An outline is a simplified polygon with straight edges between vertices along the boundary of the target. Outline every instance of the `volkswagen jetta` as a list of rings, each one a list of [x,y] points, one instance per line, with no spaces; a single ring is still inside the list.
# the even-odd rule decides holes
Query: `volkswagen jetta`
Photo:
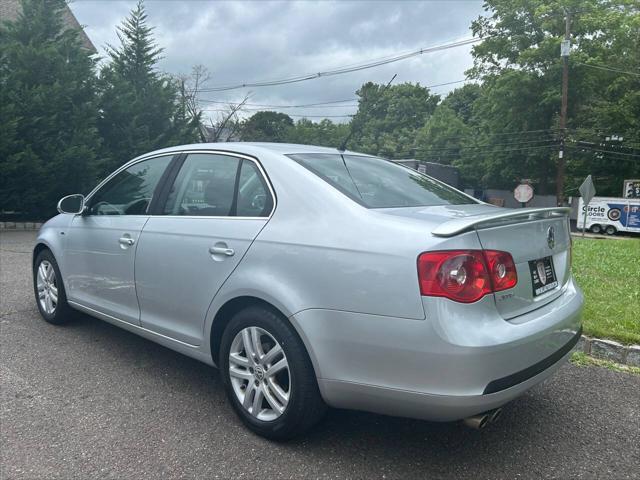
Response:
[[[48,323],[64,324],[79,310],[219,368],[231,404],[248,428],[269,438],[284,439],[305,431],[320,419],[327,405],[439,421],[463,420],[480,427],[495,418],[501,406],[551,375],[565,361],[580,335],[583,298],[571,275],[571,247],[567,208],[509,210],[485,204],[428,176],[378,157],[326,148],[284,144],[228,143],[180,146],[149,153],[126,163],[86,195],[69,195],[58,203],[60,214],[42,225],[33,254],[34,290],[39,311]]]

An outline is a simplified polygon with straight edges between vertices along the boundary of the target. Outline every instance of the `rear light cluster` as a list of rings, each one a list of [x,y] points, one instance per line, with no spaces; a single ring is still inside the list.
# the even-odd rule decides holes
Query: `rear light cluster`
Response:
[[[449,250],[422,253],[418,258],[418,272],[421,294],[425,296],[432,296],[445,297],[458,302],[468,303],[475,302],[487,294],[504,290],[514,287],[517,283],[517,275],[515,266],[512,256],[506,252],[491,250]]]

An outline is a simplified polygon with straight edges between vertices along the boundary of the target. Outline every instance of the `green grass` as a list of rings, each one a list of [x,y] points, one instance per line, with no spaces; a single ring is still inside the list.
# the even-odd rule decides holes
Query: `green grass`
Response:
[[[583,319],[584,334],[591,336],[616,340],[626,344],[640,344],[640,239],[618,240],[589,239],[573,239],[573,273],[579,285],[585,293],[585,305]]]
[[[574,352],[571,357],[570,361],[574,364],[580,366],[600,366],[614,371],[623,372],[640,375],[640,367],[638,367],[623,365],[607,360],[592,357],[582,352]]]

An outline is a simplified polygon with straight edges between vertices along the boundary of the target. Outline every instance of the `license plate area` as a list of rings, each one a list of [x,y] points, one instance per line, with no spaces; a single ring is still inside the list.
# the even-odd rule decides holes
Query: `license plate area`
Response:
[[[551,255],[540,259],[534,260],[528,262],[531,276],[532,284],[533,296],[536,297],[556,288],[558,284],[552,258]]]

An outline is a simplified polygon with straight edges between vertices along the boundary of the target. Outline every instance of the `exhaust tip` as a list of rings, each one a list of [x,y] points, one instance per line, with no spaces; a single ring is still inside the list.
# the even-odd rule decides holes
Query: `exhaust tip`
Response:
[[[465,418],[463,422],[466,426],[473,429],[480,430],[484,428],[489,423],[490,417],[487,413],[481,414]]]
[[[491,413],[489,421],[492,423],[496,422],[501,416],[502,414],[502,408],[497,408]]]
[[[500,417],[502,412],[502,408],[498,408],[493,410],[489,411],[463,419],[463,423],[468,427],[473,429],[480,430],[486,427],[490,423],[497,421]]]

